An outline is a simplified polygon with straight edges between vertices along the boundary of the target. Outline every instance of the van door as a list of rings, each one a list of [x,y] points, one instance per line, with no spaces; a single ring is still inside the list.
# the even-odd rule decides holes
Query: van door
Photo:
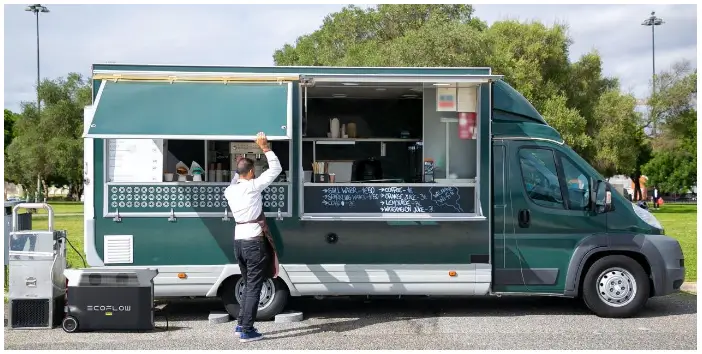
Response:
[[[509,168],[506,145],[500,140],[495,140],[493,145],[493,249],[492,261],[494,271],[492,292],[510,292],[510,285],[522,286],[520,261],[517,252],[513,229],[515,227],[511,212],[511,201],[508,188]],[[509,281],[509,277],[513,277],[513,281]]]
[[[506,240],[513,238],[521,265],[523,291],[543,293],[564,293],[568,266],[576,246],[584,239],[590,236],[606,232],[606,214],[597,214],[590,211],[589,204],[589,184],[590,176],[568,156],[568,148],[551,142],[523,141],[511,141],[508,145],[510,167],[508,180],[512,206],[511,218],[515,224],[513,235],[507,235]]]

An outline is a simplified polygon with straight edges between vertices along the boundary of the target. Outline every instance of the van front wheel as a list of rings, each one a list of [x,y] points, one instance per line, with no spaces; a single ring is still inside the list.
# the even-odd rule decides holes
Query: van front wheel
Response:
[[[279,278],[273,279],[264,279],[256,319],[263,321],[272,319],[278,314],[282,312],[287,303],[289,292],[286,286]],[[225,309],[231,318],[237,319],[239,314],[240,304],[245,288],[243,277],[237,277],[237,279],[231,279],[222,285],[222,289],[220,295]]]
[[[583,284],[583,298],[588,308],[598,316],[616,318],[629,317],[635,315],[645,304],[649,297],[650,287],[647,274],[639,263],[633,259],[622,255],[613,255],[604,257],[594,262],[587,272]]]

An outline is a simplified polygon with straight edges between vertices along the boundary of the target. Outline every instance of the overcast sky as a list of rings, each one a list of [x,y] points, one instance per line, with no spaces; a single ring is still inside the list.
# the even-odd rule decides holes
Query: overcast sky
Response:
[[[40,15],[41,47],[41,77],[54,78],[73,72],[89,73],[91,64],[104,62],[203,65],[240,65],[263,66],[273,64],[272,53],[286,43],[293,43],[299,35],[312,32],[320,26],[325,15],[341,9],[342,5],[49,5],[50,13]],[[651,29],[640,25],[653,9],[666,23],[656,28],[656,68],[661,71],[682,58],[692,61],[695,68],[697,63],[696,33],[697,5],[475,5],[476,16],[490,23],[501,19],[539,20],[547,24],[567,22],[574,42],[570,50],[571,61],[594,48],[598,50],[603,58],[605,74],[619,77],[623,88],[641,98],[646,96],[651,75]],[[5,28],[5,107],[18,112],[21,101],[35,101],[36,65],[35,17],[20,5],[4,5]]]

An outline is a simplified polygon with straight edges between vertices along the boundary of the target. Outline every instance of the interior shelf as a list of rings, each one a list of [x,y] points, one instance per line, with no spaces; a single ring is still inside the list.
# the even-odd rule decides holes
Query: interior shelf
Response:
[[[318,137],[320,138],[312,137],[307,137],[302,139],[303,141],[314,142],[312,141],[321,142],[420,142],[422,139],[406,138],[328,138]]]

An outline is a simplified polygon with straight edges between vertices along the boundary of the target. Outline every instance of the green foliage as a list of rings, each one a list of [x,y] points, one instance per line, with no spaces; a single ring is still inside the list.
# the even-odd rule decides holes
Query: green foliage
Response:
[[[656,92],[649,101],[651,108],[651,118],[648,124],[657,124],[657,130],[653,142],[652,159],[642,169],[649,179],[649,184],[654,185],[664,192],[683,193],[696,184],[697,176],[697,129],[696,91],[697,75],[696,70],[691,69],[689,62],[683,61],[673,65],[671,69],[657,76],[656,81]]]
[[[5,108],[4,113],[4,145],[5,151],[12,140],[14,137],[13,129],[15,123],[18,118],[17,114]]]
[[[550,27],[538,22],[498,21],[489,26],[474,16],[472,7],[467,5],[380,5],[376,8],[364,9],[350,6],[326,17],[322,26],[315,32],[299,37],[295,44],[287,44],[273,54],[275,65],[373,66],[454,67],[491,67],[494,73],[504,75],[504,80],[525,96],[553,127],[559,131],[569,145],[606,175],[617,173],[633,173],[640,154],[636,149],[643,145],[640,118],[634,111],[635,101],[632,96],[619,94],[618,80],[602,76],[602,60],[596,51],[583,55],[577,62],[571,63],[567,57],[571,42],[565,25],[555,24]]]
[[[41,177],[45,188],[49,185],[68,185],[76,189],[76,193],[82,189],[83,145],[82,137],[83,125],[83,107],[91,103],[91,93],[89,83],[79,74],[71,73],[67,77],[54,80],[46,80],[41,83],[39,90],[40,97],[43,101],[41,113],[38,114],[35,104],[24,103],[20,114],[14,128],[15,138],[7,148],[5,179],[20,184],[31,192],[36,186],[37,175]]]
[[[630,95],[623,95],[617,90],[609,90],[600,96],[594,109],[591,121],[596,130],[592,152],[595,156],[591,161],[594,167],[607,176],[619,173],[629,175],[635,172],[637,160],[641,150],[636,148],[641,145],[640,139],[643,135],[639,133],[641,131],[639,114],[635,111],[636,99]]]

